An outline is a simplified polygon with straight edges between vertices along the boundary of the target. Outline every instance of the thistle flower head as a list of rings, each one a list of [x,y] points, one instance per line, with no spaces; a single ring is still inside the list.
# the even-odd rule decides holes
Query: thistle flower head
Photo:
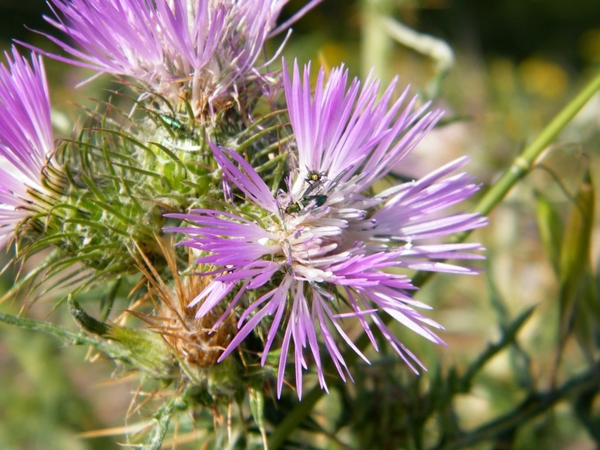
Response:
[[[414,308],[429,308],[409,295],[413,287],[406,276],[387,272],[387,268],[398,267],[462,273],[476,273],[470,269],[440,262],[448,258],[479,258],[467,251],[482,249],[479,244],[426,244],[428,239],[482,226],[486,221],[474,213],[449,215],[443,210],[469,197],[478,188],[466,174],[451,175],[467,161],[463,157],[418,180],[400,185],[375,195],[371,193],[372,184],[386,174],[415,146],[441,115],[440,111],[426,112],[427,104],[414,112],[415,98],[404,107],[406,92],[395,102],[391,102],[393,83],[385,92],[381,100],[377,101],[378,81],[371,76],[362,89],[356,79],[347,87],[347,70],[334,68],[326,84],[321,70],[313,96],[309,83],[310,67],[306,67],[302,78],[296,64],[293,79],[285,76],[285,91],[300,167],[291,174],[287,192],[281,191],[275,196],[248,162],[235,152],[212,145],[213,153],[226,178],[234,184],[254,207],[252,215],[209,210],[195,210],[188,214],[170,215],[191,222],[196,226],[169,229],[191,236],[183,244],[205,253],[197,262],[223,268],[191,305],[201,304],[196,316],[203,317],[232,296],[224,317],[250,297],[254,299],[239,317],[239,331],[220,358],[224,359],[256,328],[271,315],[262,360],[263,365],[280,329],[284,328],[278,378],[278,394],[281,390],[288,353],[292,342],[298,395],[302,394],[302,370],[309,367],[303,350],[308,347],[314,361],[321,386],[326,388],[319,340],[323,343],[343,380],[349,372],[334,336],[335,332],[366,361],[365,357],[341,327],[341,319],[352,316],[359,321],[376,348],[376,342],[371,327],[375,326],[414,371],[420,363],[391,332],[379,315],[383,312],[432,342],[443,343],[429,328],[442,328]]]
[[[244,0],[240,1],[204,0],[51,0],[56,19],[46,17],[47,21],[66,34],[78,47],[73,46],[62,40],[46,35],[51,40],[78,60],[49,55],[69,63],[99,71],[128,76],[145,83],[147,89],[166,97],[175,105],[180,100],[189,101],[196,115],[213,113],[231,103],[244,86],[261,76],[256,65],[266,40],[274,29],[277,16],[288,0]],[[313,0],[309,6],[319,2]]]
[[[208,280],[203,277],[180,275],[174,246],[163,244],[157,237],[157,244],[163,254],[168,267],[167,276],[159,270],[139,247],[131,254],[148,284],[148,291],[134,306],[143,305],[146,299],[150,299],[156,309],[151,313],[142,313],[132,309],[128,311],[150,325],[150,328],[168,347],[183,375],[196,385],[203,388],[208,403],[214,406],[215,402],[230,399],[241,389],[240,375],[244,369],[237,366],[235,361],[231,360],[224,364],[216,364],[220,354],[231,339],[234,329],[232,320],[227,320],[216,332],[212,332],[213,325],[219,318],[219,308],[199,319],[195,318],[196,308],[188,308],[189,303],[208,285]],[[168,278],[172,278],[172,284]]]
[[[148,281],[149,287],[148,293],[156,308],[156,313],[151,315],[134,313],[139,317],[150,324],[155,331],[160,334],[173,350],[181,364],[185,364],[186,370],[190,371],[193,367],[204,368],[213,366],[216,362],[220,353],[230,340],[231,330],[229,326],[221,327],[216,334],[210,332],[213,325],[219,317],[216,310],[213,314],[206,315],[199,320],[195,318],[195,308],[187,308],[193,299],[202,292],[208,283],[206,278],[194,276],[181,276],[178,271],[176,257],[173,247],[165,245],[158,240],[157,244],[163,253],[169,269],[169,275],[173,277],[173,288],[164,279],[145,254],[138,248],[139,256],[132,252],[138,267]]]
[[[19,223],[31,216],[34,200],[31,194],[35,191],[44,191],[42,180],[42,172],[47,162],[47,158],[54,151],[54,142],[51,123],[49,97],[43,64],[40,56],[31,55],[31,63],[13,47],[11,56],[5,52],[6,64],[0,64],[0,247],[4,247],[13,236]]]

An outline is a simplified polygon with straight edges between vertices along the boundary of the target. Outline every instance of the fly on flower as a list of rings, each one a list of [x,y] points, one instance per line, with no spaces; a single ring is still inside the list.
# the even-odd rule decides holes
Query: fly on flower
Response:
[[[186,234],[189,239],[179,243],[202,252],[197,262],[215,267],[213,280],[190,305],[200,305],[196,317],[203,317],[216,307],[226,305],[226,311],[214,329],[234,311],[238,314],[238,332],[220,357],[220,362],[233,352],[252,333],[260,328],[264,341],[261,363],[265,364],[270,350],[276,345],[281,347],[277,384],[278,396],[281,392],[289,353],[292,346],[297,392],[301,398],[303,369],[308,371],[310,354],[321,387],[327,389],[323,367],[324,351],[332,361],[343,381],[351,374],[340,349],[340,340],[368,362],[343,329],[342,319],[353,318],[360,324],[376,349],[375,330],[379,332],[411,369],[417,372],[424,367],[390,330],[381,316],[387,315],[430,341],[439,344],[444,342],[432,330],[442,327],[417,310],[431,308],[412,298],[411,293],[415,288],[407,277],[386,270],[395,267],[456,273],[475,274],[476,270],[442,262],[447,259],[482,259],[474,251],[483,250],[479,244],[433,244],[430,239],[483,226],[487,220],[476,214],[451,214],[447,209],[471,196],[478,188],[470,176],[455,172],[467,162],[467,158],[460,158],[418,180],[375,193],[372,186],[399,163],[435,124],[441,115],[441,111],[428,111],[428,104],[415,109],[417,98],[407,101],[408,90],[392,102],[395,80],[378,100],[379,81],[370,76],[362,87],[356,78],[348,86],[348,72],[342,67],[334,69],[326,82],[323,68],[319,73],[314,93],[310,83],[310,66],[305,67],[302,77],[296,63],[292,79],[284,73],[285,95],[295,140],[292,148],[301,167],[310,168],[306,173],[293,173],[287,192],[275,196],[251,165],[235,151],[211,144],[214,156],[225,175],[244,195],[246,204],[226,212],[208,209],[168,215],[189,222],[191,226],[172,227],[166,230]],[[279,197],[288,198],[286,215],[281,213]]]
[[[320,172],[313,170],[309,170],[306,176],[305,181],[309,183],[309,184],[313,184],[319,182],[323,178],[324,174]]]
[[[298,202],[293,202],[286,206],[285,210],[284,210],[286,214],[294,214],[299,213],[302,209],[303,206]]]
[[[159,114],[159,116],[164,123],[169,127],[178,132],[183,133],[188,133],[186,126],[177,119],[171,116],[163,114]]]
[[[324,205],[327,200],[327,196],[322,194],[313,195],[303,196],[299,201],[290,203],[284,210],[286,214],[296,214],[300,212],[307,206],[315,205],[313,207],[320,207]]]
[[[322,178],[319,178],[315,183],[309,183],[309,185],[300,198],[296,202],[293,198],[288,201],[288,205],[284,209],[285,214],[295,214],[300,212],[304,208],[309,206],[320,207],[326,203],[328,196],[322,193],[323,183]],[[284,193],[281,198],[288,198],[289,196]],[[304,180],[308,182],[308,178]]]
[[[305,196],[303,199],[307,202],[313,202],[314,200],[315,206],[315,207],[319,207],[324,205],[328,198],[327,195],[322,194],[319,194],[315,195]]]

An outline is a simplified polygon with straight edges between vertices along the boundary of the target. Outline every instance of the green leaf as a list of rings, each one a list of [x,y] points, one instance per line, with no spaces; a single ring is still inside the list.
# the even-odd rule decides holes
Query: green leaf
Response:
[[[257,389],[253,387],[250,387],[249,391],[250,407],[252,415],[256,424],[260,431],[265,448],[267,444],[267,438],[265,429],[264,412],[264,397],[262,391],[260,387]]]
[[[68,299],[69,310],[77,322],[84,330],[110,340],[118,342],[122,347],[118,355],[110,354],[108,356],[119,357],[125,355],[128,362],[137,368],[151,374],[154,378],[165,379],[170,378],[172,363],[171,353],[167,345],[159,334],[145,330],[136,330],[118,326],[105,324],[89,316],[79,305],[71,295]]]
[[[561,246],[564,231],[561,218],[555,205],[549,201],[545,195],[540,192],[535,192],[536,202],[536,216],[539,234],[542,242],[555,273],[559,273]]]
[[[91,333],[105,338],[110,332],[110,326],[95,319],[88,315],[84,310],[80,308],[78,303],[74,299],[72,295],[69,295],[67,302],[69,311],[80,327]]]
[[[598,309],[594,293],[590,251],[594,221],[594,190],[591,175],[588,169],[574,199],[574,203],[569,216],[562,244],[560,259],[560,269],[559,318],[560,322],[559,336],[561,347],[574,328],[592,328],[598,325]],[[593,341],[589,341],[589,331],[583,334],[588,335],[581,344],[586,347],[593,346]]]
[[[40,321],[4,314],[0,314],[0,321],[9,324],[17,326],[24,329],[39,331],[50,334],[69,345],[89,345],[94,347],[113,357],[126,361],[128,360],[120,345],[114,344],[107,341],[80,333],[73,332],[62,327],[46,322]]]
[[[576,338],[591,365],[594,360],[594,355],[597,348],[597,337],[600,330],[600,306],[594,278],[589,270],[582,282],[580,294],[580,298],[577,303],[573,323],[573,327]]]
[[[35,281],[36,277],[46,270],[50,266],[60,259],[60,253],[55,249],[51,254],[47,256],[45,260],[39,263],[22,277],[18,280],[14,281],[11,288],[0,298],[0,303],[16,296],[27,284],[31,284]]]

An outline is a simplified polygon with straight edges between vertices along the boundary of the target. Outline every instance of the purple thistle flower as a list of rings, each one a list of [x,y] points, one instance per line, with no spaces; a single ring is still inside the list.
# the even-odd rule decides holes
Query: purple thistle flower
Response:
[[[43,168],[54,148],[48,88],[46,81],[44,67],[40,56],[31,55],[31,64],[13,48],[12,53],[13,60],[6,52],[7,65],[0,64],[0,247],[4,247],[13,236],[19,223],[32,215],[30,208],[32,201],[30,190],[43,191],[41,180]]]
[[[441,115],[440,111],[426,112],[427,104],[414,112],[415,98],[405,106],[406,90],[398,101],[391,102],[395,81],[377,101],[379,82],[371,76],[362,88],[355,78],[347,89],[348,72],[342,68],[333,69],[326,84],[321,68],[313,96],[309,82],[310,67],[306,67],[302,79],[296,63],[292,80],[284,73],[286,99],[297,145],[297,156],[300,166],[290,177],[288,190],[275,196],[248,162],[235,152],[212,145],[213,153],[224,174],[258,209],[248,216],[213,210],[194,210],[189,214],[172,214],[167,216],[192,222],[194,226],[166,229],[189,235],[190,239],[181,244],[204,252],[197,262],[216,267],[213,280],[189,306],[200,304],[196,317],[203,317],[232,295],[232,299],[217,326],[237,307],[254,298],[239,318],[239,331],[219,359],[225,359],[267,316],[271,317],[261,361],[264,365],[280,329],[284,330],[278,374],[277,389],[280,396],[288,353],[293,342],[297,392],[302,396],[302,370],[309,368],[304,350],[308,346],[322,388],[327,389],[322,364],[321,341],[343,380],[351,376],[334,335],[338,334],[362,359],[369,362],[341,327],[341,319],[352,317],[359,321],[376,349],[373,324],[414,372],[424,368],[418,360],[392,333],[379,315],[383,312],[433,343],[444,344],[429,328],[443,328],[416,310],[431,308],[412,298],[409,292],[415,289],[406,276],[385,271],[393,267],[471,274],[478,271],[442,262],[446,259],[482,259],[471,251],[482,250],[480,244],[438,244],[429,239],[484,226],[487,220],[476,214],[446,214],[445,209],[466,199],[479,188],[470,176],[453,173],[468,161],[461,157],[417,181],[402,184],[375,195],[368,194],[374,182],[386,175],[421,139],[434,125]]]
[[[50,0],[56,19],[45,17],[47,21],[66,34],[80,49],[52,36],[45,34],[50,40],[79,60],[46,53],[46,55],[65,62],[94,70],[132,77],[146,84],[152,91],[166,96],[176,103],[181,99],[189,101],[197,114],[215,111],[218,102],[231,102],[242,85],[260,76],[255,64],[263,49],[264,43],[274,30],[278,15],[288,0],[241,0],[237,1],[181,0]],[[311,7],[322,0],[311,0],[307,6]]]

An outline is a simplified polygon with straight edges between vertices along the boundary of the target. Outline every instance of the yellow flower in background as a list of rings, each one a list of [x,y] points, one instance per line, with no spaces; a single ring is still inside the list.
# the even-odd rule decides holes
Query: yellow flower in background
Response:
[[[568,85],[568,76],[564,69],[557,64],[539,57],[530,57],[522,62],[519,66],[518,70],[524,86],[526,90],[530,93],[542,96],[551,99],[556,99],[562,97],[566,92]]]

